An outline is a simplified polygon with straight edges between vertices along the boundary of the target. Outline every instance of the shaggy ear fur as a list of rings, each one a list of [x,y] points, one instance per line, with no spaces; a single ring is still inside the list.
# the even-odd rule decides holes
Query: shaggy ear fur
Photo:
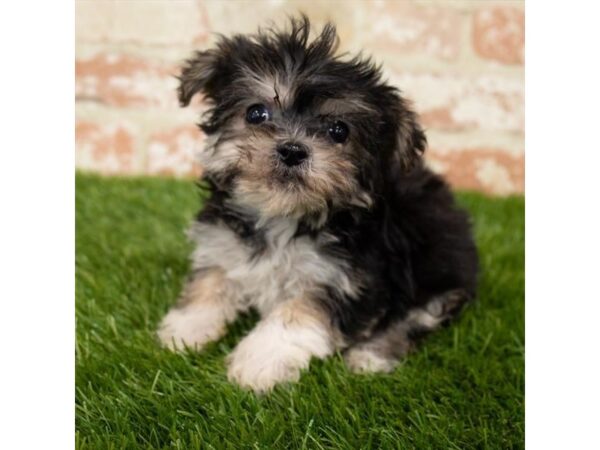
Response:
[[[393,165],[398,166],[404,171],[408,171],[418,166],[422,163],[422,157],[427,146],[427,142],[425,134],[421,126],[418,121],[418,117],[406,100],[402,99],[399,95],[397,98],[396,107],[392,109],[392,112],[396,128],[395,132],[396,136],[396,146],[392,154]]]
[[[180,82],[178,89],[178,96],[180,104],[183,108],[188,105],[195,94],[202,92],[210,96],[210,94],[214,88],[217,72],[218,53],[214,50],[197,51],[192,58],[188,59],[183,66],[181,74],[178,78]]]

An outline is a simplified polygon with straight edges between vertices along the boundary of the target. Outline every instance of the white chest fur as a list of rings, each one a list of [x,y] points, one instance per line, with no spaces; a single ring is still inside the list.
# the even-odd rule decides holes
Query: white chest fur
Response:
[[[237,300],[249,306],[255,306],[263,315],[271,310],[277,303],[300,296],[316,294],[322,290],[325,285],[351,296],[356,295],[356,288],[349,275],[347,262],[326,255],[320,250],[324,237],[316,239],[308,236],[294,237],[298,223],[292,219],[278,219],[270,222],[263,227],[265,243],[265,250],[254,256],[254,248],[243,240],[229,228],[221,224],[195,223],[191,234],[197,245],[192,260],[194,269],[213,267],[221,267],[237,293]]]

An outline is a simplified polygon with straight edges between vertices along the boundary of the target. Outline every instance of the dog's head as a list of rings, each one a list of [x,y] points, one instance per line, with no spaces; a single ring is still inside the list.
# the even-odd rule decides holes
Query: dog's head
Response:
[[[359,58],[346,59],[336,56],[337,38],[334,26],[327,24],[313,40],[309,39],[310,26],[307,17],[292,20],[289,28],[283,31],[269,30],[250,36],[221,37],[214,49],[198,52],[183,66],[178,94],[181,106],[187,106],[195,94],[202,93],[212,106],[200,126],[208,136],[208,144],[201,155],[206,177],[230,193],[233,200],[242,206],[256,209],[263,217],[288,216],[298,217],[311,216],[322,217],[334,208],[369,207],[385,184],[419,163],[427,142],[413,112],[395,89],[382,81],[381,72],[371,61]]]

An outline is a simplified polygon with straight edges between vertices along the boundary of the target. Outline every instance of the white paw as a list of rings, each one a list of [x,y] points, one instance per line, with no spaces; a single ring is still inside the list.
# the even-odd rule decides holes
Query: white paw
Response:
[[[228,358],[228,376],[229,380],[257,392],[265,392],[271,390],[278,383],[297,381],[300,377],[301,370],[309,367],[311,356],[324,357],[332,352],[332,347],[325,334],[313,328],[288,328],[279,322],[261,323],[260,325],[242,340]]]
[[[347,350],[344,356],[347,365],[353,373],[387,373],[393,371],[398,362],[397,360],[385,358],[375,352],[367,347],[362,347],[354,347]]]
[[[225,331],[225,321],[220,308],[213,306],[198,306],[190,305],[186,307],[171,309],[163,319],[157,332],[159,339],[164,346],[172,350],[183,350],[186,346],[199,351],[204,345],[221,337]]]

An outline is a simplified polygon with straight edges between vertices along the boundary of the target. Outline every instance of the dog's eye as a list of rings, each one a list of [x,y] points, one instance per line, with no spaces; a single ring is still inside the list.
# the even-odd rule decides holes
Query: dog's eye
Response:
[[[271,118],[270,112],[265,105],[261,104],[256,104],[249,107],[246,113],[246,121],[251,124],[259,124],[268,120]]]
[[[347,140],[349,133],[349,128],[344,122],[340,121],[336,121],[330,125],[328,129],[328,133],[334,142],[339,143],[343,143]]]

